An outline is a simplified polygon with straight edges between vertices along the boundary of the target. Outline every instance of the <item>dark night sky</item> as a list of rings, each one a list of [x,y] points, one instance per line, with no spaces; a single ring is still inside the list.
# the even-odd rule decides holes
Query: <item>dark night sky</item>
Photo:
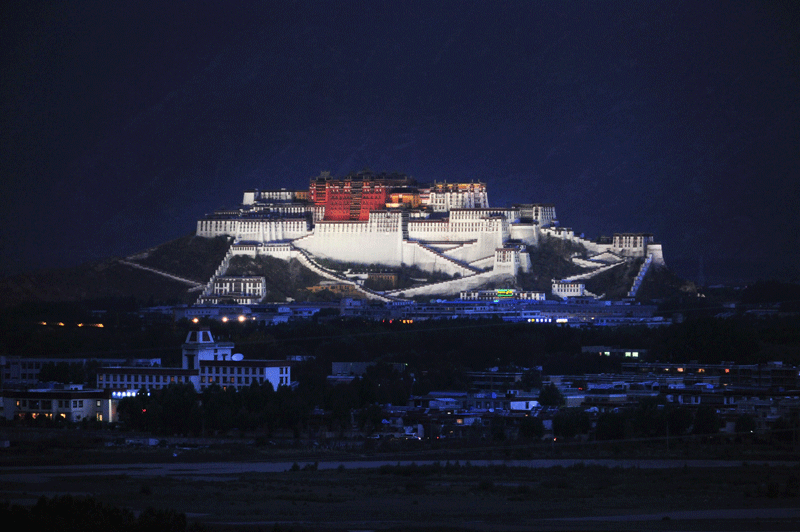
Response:
[[[488,183],[490,203],[553,202],[562,224],[592,237],[626,231],[651,231],[664,246],[666,262],[681,276],[710,283],[771,278],[800,281],[800,21],[790,2],[566,2],[265,2],[232,7],[220,2],[53,2],[4,2],[0,13],[2,112],[0,273],[9,274],[123,255],[193,232],[198,218],[216,208],[237,206],[245,188],[302,188],[323,169],[340,176],[353,170],[402,171],[421,180],[482,180]]]

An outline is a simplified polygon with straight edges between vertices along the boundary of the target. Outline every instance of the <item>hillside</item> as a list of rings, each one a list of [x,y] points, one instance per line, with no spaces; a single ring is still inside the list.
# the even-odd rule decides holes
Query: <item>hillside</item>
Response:
[[[229,240],[223,237],[205,238],[188,235],[123,259],[116,258],[67,269],[42,271],[0,280],[0,288],[4,294],[2,305],[8,307],[23,302],[51,302],[93,300],[107,298],[130,298],[147,305],[193,303],[199,295],[199,288],[214,274],[229,246]],[[336,298],[333,294],[325,292],[313,294],[304,289],[320,282],[321,278],[296,261],[288,262],[271,257],[233,257],[227,275],[256,275],[265,277],[267,289],[266,302],[282,302],[291,299],[300,301]],[[529,250],[533,271],[519,276],[502,286],[550,292],[552,279],[559,279],[586,271],[569,260],[574,256],[585,256],[585,250],[579,245],[559,239],[543,238],[538,247]],[[587,289],[596,294],[606,294],[607,299],[626,296],[641,261],[633,261],[587,280]],[[656,274],[652,269],[639,293],[640,300],[664,296],[679,291],[683,281],[665,271]],[[153,272],[140,269],[133,265],[149,268],[181,278],[184,282]],[[382,267],[380,269],[410,273],[405,269]],[[501,287],[488,284],[485,288]]]
[[[231,244],[226,237],[204,238],[191,234],[165,243],[141,253],[128,257],[130,261],[178,276],[199,282],[206,283],[216,270]]]
[[[627,297],[628,293],[639,270],[643,262],[642,258],[626,262],[616,267],[585,280],[586,289],[592,293],[599,295],[605,295],[605,299],[619,299]],[[648,275],[652,274],[653,269]]]
[[[0,280],[0,290],[3,294],[2,306],[9,307],[24,302],[55,302],[93,300],[109,298],[132,298],[143,304],[173,304],[194,302],[198,295],[198,291],[190,291],[192,285],[125,264],[125,260],[204,284],[213,274],[227,250],[228,244],[225,238],[207,239],[189,235],[161,245],[126,259],[112,258],[101,262],[85,264],[72,268],[37,271]]]
[[[149,272],[132,268],[119,262],[118,258],[98,263],[91,263],[67,269],[46,270],[0,280],[0,289],[4,294],[2,306],[13,306],[23,302],[58,302],[92,300],[110,298],[133,298],[140,302],[151,304],[187,303],[197,298],[186,291],[190,287],[183,283]]]
[[[584,248],[578,244],[565,240],[549,237],[545,237],[540,240],[538,248],[527,248],[531,260],[532,272],[518,275],[517,280],[521,288],[528,290],[535,290],[550,293],[553,279],[561,279],[587,270],[574,264],[570,259],[573,255],[585,256],[586,252]]]
[[[322,278],[304,266],[298,261],[294,259],[288,262],[277,258],[266,256],[254,258],[243,256],[236,256],[231,259],[227,275],[232,276],[265,276],[266,290],[265,302],[283,302],[290,298],[294,300],[307,300],[309,295],[305,288],[317,284]]]

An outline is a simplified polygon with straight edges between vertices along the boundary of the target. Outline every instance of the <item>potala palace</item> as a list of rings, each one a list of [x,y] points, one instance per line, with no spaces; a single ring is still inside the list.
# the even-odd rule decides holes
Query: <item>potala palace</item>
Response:
[[[244,304],[258,303],[263,295],[263,278],[225,277],[230,259],[236,255],[277,257],[286,260],[294,258],[332,282],[349,284],[361,296],[385,301],[432,294],[458,294],[529,271],[532,265],[526,249],[547,237],[570,240],[583,246],[588,251],[582,258],[574,257],[573,262],[583,268],[583,272],[566,279],[553,280],[553,294],[563,297],[586,295],[581,281],[637,258],[644,258],[643,265],[631,289],[632,296],[650,266],[664,265],[662,247],[647,233],[616,234],[607,242],[595,242],[576,236],[572,230],[559,226],[553,204],[520,204],[497,208],[490,208],[486,183],[470,182],[421,184],[402,174],[378,174],[366,171],[337,178],[325,172],[311,180],[308,190],[249,190],[244,192],[242,204],[236,209],[217,211],[198,221],[196,235],[203,237],[227,236],[233,240],[229,251],[199,299],[200,303],[213,304],[222,297]],[[372,292],[361,287],[358,280],[327,269],[318,263],[319,259],[362,264],[380,264],[388,267],[415,266],[425,271],[446,273],[453,278],[449,281],[384,292]]]

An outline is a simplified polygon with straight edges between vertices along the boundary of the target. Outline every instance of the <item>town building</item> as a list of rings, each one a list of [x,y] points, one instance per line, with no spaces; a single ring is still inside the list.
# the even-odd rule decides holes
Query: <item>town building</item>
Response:
[[[41,417],[50,420],[63,420],[69,422],[77,422],[85,420],[92,420],[102,422],[116,421],[116,405],[109,390],[95,389],[88,389],[78,384],[41,388],[33,388],[26,390],[6,390],[2,391],[3,403],[3,415],[6,420],[36,419]]]
[[[41,385],[42,380],[40,377],[41,371],[49,365],[65,366],[74,365],[86,366],[90,364],[95,364],[100,366],[126,364],[141,367],[152,366],[161,362],[161,358],[139,359],[111,358],[80,358],[36,357],[6,356],[0,356],[0,388],[22,390]]]
[[[213,286],[211,294],[204,294],[198,301],[199,304],[205,304],[234,303],[244,305],[253,305],[261,302],[266,294],[266,289],[265,278],[262,276],[239,276],[235,277],[223,276],[213,278]]]
[[[561,298],[578,297],[582,297],[586,294],[585,283],[573,281],[557,280],[552,280],[552,294]]]
[[[509,288],[488,290],[474,290],[462,291],[460,294],[460,299],[466,301],[489,301],[512,300],[543,301],[547,298],[545,292],[531,291],[523,291]]]
[[[234,344],[226,342],[218,342],[214,340],[209,329],[201,328],[189,332],[182,348],[182,367],[148,367],[112,366],[100,368],[97,375],[97,388],[109,390],[121,396],[144,391],[161,389],[173,384],[192,384],[198,392],[212,385],[218,385],[225,389],[229,388],[237,389],[255,384],[269,383],[275,388],[291,385],[291,365],[287,361],[269,360],[245,360],[241,354],[232,353]]]
[[[601,356],[623,358],[636,358],[634,359],[644,358],[647,354],[647,350],[639,348],[623,348],[612,346],[582,346],[581,353],[594,354]]]

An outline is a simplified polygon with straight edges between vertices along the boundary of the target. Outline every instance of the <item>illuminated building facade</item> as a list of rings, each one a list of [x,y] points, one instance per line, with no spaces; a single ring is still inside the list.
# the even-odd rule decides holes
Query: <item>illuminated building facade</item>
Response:
[[[252,276],[248,277],[240,276],[235,277],[221,276],[214,278],[213,285],[213,289],[210,294],[202,296],[198,301],[201,304],[211,304],[228,303],[232,302],[237,304],[248,305],[256,304],[262,300],[266,293],[265,277],[261,276]]]
[[[464,209],[489,208],[488,196],[485,183],[479,182],[461,183],[434,182],[425,191],[423,204],[429,207],[436,212],[445,212],[455,209]]]
[[[552,280],[552,294],[563,298],[574,297],[581,297],[585,295],[585,283],[571,281],[557,280]]]
[[[61,385],[51,388],[40,388],[25,390],[3,390],[3,414],[6,420],[44,418],[50,420],[62,420],[70,422],[77,422],[85,419],[103,422],[116,421],[116,406],[112,399],[111,392],[107,390],[93,389],[84,389],[82,385]]]
[[[287,260],[296,259],[323,278],[339,282],[340,278],[317,263],[318,259],[393,268],[411,266],[430,272],[440,272],[457,278],[444,287],[440,282],[436,290],[446,289],[448,294],[455,294],[531,270],[529,248],[539,246],[541,239],[561,239],[581,245],[587,253],[578,266],[587,269],[598,269],[607,264],[644,257],[645,265],[636,280],[639,284],[650,266],[664,265],[662,247],[648,234],[618,234],[611,240],[594,242],[576,235],[571,228],[559,226],[554,205],[542,203],[518,204],[511,207],[490,208],[486,186],[483,182],[435,182],[421,186],[405,174],[362,171],[337,178],[325,171],[310,180],[307,193],[282,189],[270,191],[246,190],[240,209],[214,212],[198,222],[197,235],[204,237],[228,236],[234,240],[213,279],[209,281],[198,302],[220,304],[226,288],[214,279],[224,278],[231,258],[238,255],[254,257],[265,255]],[[371,299],[401,298],[432,295],[428,287],[420,286],[401,291],[384,290],[379,294],[362,291],[360,295]],[[579,284],[553,283],[554,293],[563,297],[586,295]]]
[[[183,345],[182,367],[105,367],[98,370],[97,379],[98,388],[110,390],[117,396],[132,395],[141,390],[152,390],[164,388],[172,384],[191,383],[198,392],[212,385],[218,385],[226,390],[229,386],[235,389],[252,385],[269,383],[275,388],[291,385],[291,368],[289,362],[273,360],[245,360],[242,355],[232,353],[233,343],[216,342],[207,328],[188,332],[186,341]]]
[[[324,221],[338,221],[353,220],[364,221],[368,220],[370,211],[385,209],[390,199],[389,194],[392,189],[416,184],[412,179],[400,174],[376,174],[366,171],[347,175],[342,178],[333,178],[329,172],[324,172],[319,176],[311,180],[309,191],[310,201],[315,205],[325,207]]]

